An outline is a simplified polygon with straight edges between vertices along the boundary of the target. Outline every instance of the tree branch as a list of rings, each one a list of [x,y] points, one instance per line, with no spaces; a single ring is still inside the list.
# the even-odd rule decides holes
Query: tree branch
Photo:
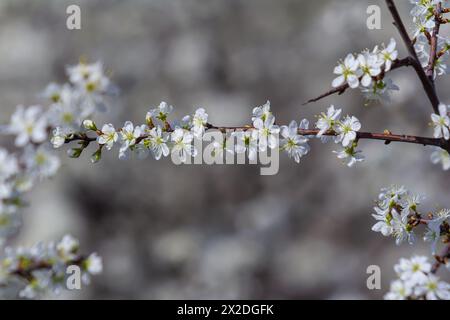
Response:
[[[433,82],[429,78],[422,67],[419,60],[412,41],[411,40],[400,16],[393,0],[385,0],[389,10],[394,20],[394,24],[397,28],[401,36],[410,56],[412,59],[412,65],[414,68],[432,105],[434,112],[438,114],[439,105],[440,103]]]
[[[357,139],[384,141],[386,145],[395,142],[423,145],[424,146],[436,146],[441,148],[450,152],[450,142],[443,139],[408,135],[393,134],[388,131],[383,133],[363,132],[357,132]],[[206,128],[210,130],[216,130],[224,133],[241,131],[256,130],[253,126],[248,125],[244,126],[216,126],[211,124],[207,124]],[[91,142],[96,141],[96,137],[90,137],[85,134],[75,134],[70,138],[66,139],[65,144],[76,141],[84,142],[86,148]],[[305,136],[317,136],[321,130],[317,129],[299,129],[297,134]],[[324,133],[323,136],[336,136],[339,134],[331,130]],[[136,144],[149,137],[149,135],[145,134],[136,139]],[[165,132],[173,132],[173,129],[170,129]],[[97,132],[97,134],[101,134],[101,132]]]

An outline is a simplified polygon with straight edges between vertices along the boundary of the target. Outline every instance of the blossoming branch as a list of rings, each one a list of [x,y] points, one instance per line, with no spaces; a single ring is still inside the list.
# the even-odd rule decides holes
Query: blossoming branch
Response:
[[[67,68],[68,83],[62,85],[53,83],[47,86],[42,95],[49,106],[18,106],[9,123],[2,126],[0,132],[14,137],[16,150],[10,151],[0,147],[0,249],[0,286],[8,286],[11,281],[20,280],[23,285],[18,296],[30,298],[38,297],[50,289],[58,293],[63,286],[64,271],[70,264],[82,267],[84,281],[88,283],[91,275],[101,273],[103,260],[95,253],[87,256],[80,254],[78,240],[66,235],[59,243],[40,244],[31,248],[5,248],[6,241],[16,234],[22,224],[21,211],[26,202],[25,195],[39,182],[54,175],[60,166],[60,161],[54,150],[69,144],[68,156],[78,159],[90,146],[94,145],[91,161],[97,163],[104,153],[117,147],[119,159],[152,157],[157,160],[174,155],[183,163],[198,154],[195,141],[204,142],[207,132],[217,132],[210,148],[211,156],[220,157],[227,155],[247,157],[249,161],[255,160],[260,152],[284,152],[297,163],[311,151],[310,143],[314,139],[335,144],[339,148],[333,153],[350,168],[364,160],[360,146],[361,140],[379,140],[389,144],[393,142],[409,143],[435,147],[430,159],[435,163],[441,163],[444,170],[450,170],[450,129],[449,106],[438,98],[435,81],[447,71],[446,61],[449,55],[449,40],[440,35],[441,27],[449,22],[445,15],[449,12],[447,0],[411,0],[413,7],[411,14],[415,27],[410,38],[393,0],[385,1],[408,51],[408,57],[399,58],[396,39],[392,38],[387,45],[383,44],[356,54],[350,53],[334,68],[335,79],[331,81],[332,89],[307,103],[314,102],[334,94],[342,94],[350,89],[359,89],[367,101],[388,103],[393,92],[400,89],[389,77],[390,73],[403,67],[414,67],[432,106],[430,138],[403,134],[394,134],[388,130],[378,133],[362,131],[363,125],[354,115],[343,116],[343,109],[332,105],[318,115],[314,126],[306,119],[282,125],[278,123],[269,102],[252,110],[250,124],[226,127],[211,123],[205,108],[197,108],[195,112],[178,120],[170,118],[174,107],[165,102],[150,108],[144,119],[136,124],[128,120],[121,127],[110,123],[98,124],[95,119],[98,112],[107,112],[109,101],[118,91],[106,74],[100,62],[90,64],[83,62]],[[414,257],[410,260],[402,259],[396,269],[400,279],[392,283],[391,292],[385,297],[391,299],[449,299],[449,285],[439,280],[435,274],[441,265],[449,265],[450,245],[448,209],[426,214],[418,212],[420,197],[410,195],[404,188],[390,188],[382,191],[377,204],[373,230],[396,239],[397,244],[414,242],[414,233],[423,225],[426,229],[423,239],[432,243],[432,250],[436,263],[431,265],[425,257]],[[435,252],[439,241],[445,244],[444,252],[438,256]],[[230,139],[238,143],[229,144]]]

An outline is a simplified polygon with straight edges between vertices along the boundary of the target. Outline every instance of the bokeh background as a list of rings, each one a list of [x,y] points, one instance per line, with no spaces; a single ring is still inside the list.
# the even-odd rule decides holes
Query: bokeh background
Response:
[[[333,146],[313,142],[311,154],[298,165],[283,155],[278,176],[263,177],[256,166],[175,166],[168,160],[157,162],[153,160],[120,162],[113,153],[96,165],[91,165],[87,155],[77,160],[67,159],[62,151],[63,165],[57,177],[40,185],[29,197],[31,205],[25,212],[25,225],[13,244],[31,245],[40,240],[53,240],[68,232],[79,238],[84,251],[96,251],[104,258],[104,272],[80,292],[65,292],[61,298],[134,299],[260,298],[283,299],[381,299],[394,275],[393,266],[400,257],[418,253],[429,255],[429,248],[421,243],[414,249],[407,246],[396,247],[393,241],[371,231],[373,202],[380,188],[396,182],[427,196],[424,208],[449,206],[449,175],[429,162],[429,150],[420,146],[363,141],[361,145],[367,158],[366,163],[349,170],[332,155]],[[50,81],[65,82],[65,65],[76,63],[82,55],[90,61],[102,60],[122,94],[112,103],[111,112],[98,119],[120,125],[124,120],[142,121],[148,109],[164,100],[176,107],[175,117],[194,112],[196,105],[207,108],[212,123],[238,126],[249,122],[252,108],[270,100],[279,123],[313,117],[332,103],[362,120],[364,130],[431,135],[428,125],[431,108],[413,71],[404,68],[391,74],[401,88],[390,105],[365,105],[361,95],[354,91],[305,106],[303,102],[329,88],[337,60],[347,54],[388,41],[392,35],[398,40],[401,56],[405,55],[404,48],[382,1],[354,0],[307,1],[303,0],[235,0],[47,1],[1,0],[0,5],[0,118],[6,123],[17,104],[30,105],[40,101],[38,95]],[[370,292],[366,287],[366,267],[379,264],[382,271],[383,290]],[[378,4],[383,9],[382,30],[367,30],[366,9],[369,4]],[[81,7],[82,29],[74,32],[66,29],[66,6],[77,3]],[[450,103],[449,78],[440,78],[438,89],[443,101]],[[398,1],[401,14],[408,20],[409,1]]]

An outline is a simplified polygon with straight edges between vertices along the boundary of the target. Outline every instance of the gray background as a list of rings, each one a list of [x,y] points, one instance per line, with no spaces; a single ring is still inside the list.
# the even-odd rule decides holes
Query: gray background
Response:
[[[381,298],[394,274],[391,268],[397,260],[414,252],[430,254],[426,246],[396,248],[394,242],[370,231],[373,201],[381,187],[397,183],[427,195],[426,210],[448,205],[448,174],[429,163],[429,151],[420,146],[361,142],[367,161],[353,170],[346,168],[331,153],[334,147],[314,141],[310,155],[299,165],[282,155],[279,175],[272,177],[261,177],[256,166],[175,166],[168,160],[156,162],[152,160],[119,162],[112,153],[99,164],[91,165],[87,155],[78,160],[67,159],[62,151],[63,165],[57,177],[40,185],[29,197],[32,205],[25,211],[25,226],[14,243],[30,245],[39,240],[52,240],[68,232],[80,238],[83,251],[97,251],[104,258],[105,272],[80,292],[66,292],[61,297],[82,298],[224,298],[339,298]],[[363,122],[363,130],[432,135],[428,125],[431,108],[412,70],[403,69],[391,74],[401,89],[390,105],[365,105],[357,90],[303,107],[302,102],[328,89],[333,78],[332,71],[339,58],[389,40],[392,35],[398,40],[401,56],[405,56],[404,48],[382,1],[219,0],[87,1],[4,1],[0,3],[0,108],[2,122],[6,122],[16,105],[39,103],[38,93],[51,81],[65,81],[64,68],[84,55],[91,61],[102,60],[122,92],[112,105],[112,112],[97,119],[121,125],[125,120],[142,121],[147,110],[164,99],[176,107],[175,117],[193,112],[196,106],[204,106],[215,124],[238,125],[249,123],[252,108],[270,99],[279,123],[313,117],[332,103],[344,108],[344,113],[354,114]],[[82,31],[68,31],[65,26],[65,10],[68,4],[80,4],[82,12]],[[369,4],[379,4],[383,10],[382,30],[370,31],[366,28],[366,9]],[[366,288],[366,267],[374,263],[382,268],[383,291],[371,291]],[[442,100],[449,103],[448,78],[442,78],[438,86]],[[399,1],[402,16],[408,17],[409,1]]]

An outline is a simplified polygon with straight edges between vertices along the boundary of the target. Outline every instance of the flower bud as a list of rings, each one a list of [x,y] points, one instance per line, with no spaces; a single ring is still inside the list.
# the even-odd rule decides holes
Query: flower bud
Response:
[[[87,119],[83,121],[83,126],[88,130],[96,131],[97,129],[96,124],[91,120]]]
[[[102,153],[102,149],[100,148],[93,154],[92,154],[91,158],[91,162],[94,164],[100,161],[101,159]]]
[[[68,150],[67,153],[70,158],[79,158],[83,150],[82,148],[72,148]]]

